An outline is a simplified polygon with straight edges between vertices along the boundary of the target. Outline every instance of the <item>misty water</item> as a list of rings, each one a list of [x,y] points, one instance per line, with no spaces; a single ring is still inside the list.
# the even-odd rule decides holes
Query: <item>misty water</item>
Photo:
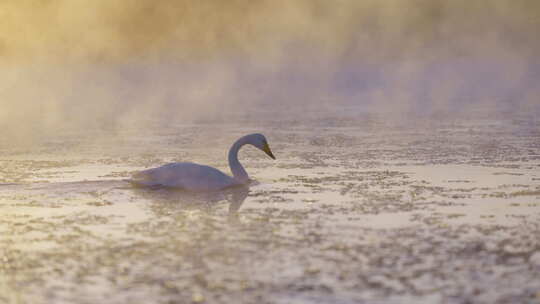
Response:
[[[540,303],[540,121],[535,115],[482,112],[397,117],[342,108],[331,111],[304,111],[302,115],[264,110],[246,115],[229,115],[220,120],[186,123],[170,121],[143,128],[126,128],[114,132],[106,127],[82,131],[65,130],[33,146],[1,144],[0,153],[0,303],[406,303],[511,303]],[[277,159],[272,160],[251,146],[242,149],[239,157],[253,181],[249,186],[212,193],[190,193],[177,190],[136,188],[123,181],[137,171],[174,161],[190,161],[210,165],[229,173],[226,157],[229,146],[240,136],[255,132],[264,132]]]

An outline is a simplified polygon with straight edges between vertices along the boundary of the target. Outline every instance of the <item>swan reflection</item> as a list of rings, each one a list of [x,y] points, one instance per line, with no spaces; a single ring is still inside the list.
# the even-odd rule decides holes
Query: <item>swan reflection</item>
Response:
[[[168,212],[175,210],[202,210],[206,212],[211,213],[215,208],[223,203],[228,203],[228,213],[229,217],[236,217],[239,210],[249,194],[249,185],[240,185],[242,186],[233,187],[218,191],[206,192],[192,192],[167,188],[150,189],[148,188],[134,188],[138,196],[151,200],[155,205],[159,206],[158,210],[165,210]]]

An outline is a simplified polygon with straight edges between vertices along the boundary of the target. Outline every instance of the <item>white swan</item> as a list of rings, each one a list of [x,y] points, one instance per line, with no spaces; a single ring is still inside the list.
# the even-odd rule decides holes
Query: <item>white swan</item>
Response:
[[[245,184],[249,182],[249,177],[245,170],[238,160],[238,152],[243,145],[250,144],[263,151],[274,160],[275,158],[263,134],[251,134],[242,137],[233,144],[229,151],[228,158],[229,164],[233,177],[227,175],[217,169],[207,166],[188,162],[170,163],[157,168],[150,169],[142,171],[134,175],[130,182],[142,186],[160,186],[180,188],[192,191],[207,191],[218,190],[233,186]]]

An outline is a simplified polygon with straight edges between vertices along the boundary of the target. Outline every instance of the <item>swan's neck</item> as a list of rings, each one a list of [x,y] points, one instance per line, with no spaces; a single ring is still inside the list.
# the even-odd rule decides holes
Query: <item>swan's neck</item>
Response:
[[[249,182],[249,177],[243,166],[240,163],[238,159],[238,152],[242,146],[246,144],[246,138],[242,137],[235,142],[232,146],[229,151],[228,158],[230,168],[234,178],[238,182],[243,184]]]

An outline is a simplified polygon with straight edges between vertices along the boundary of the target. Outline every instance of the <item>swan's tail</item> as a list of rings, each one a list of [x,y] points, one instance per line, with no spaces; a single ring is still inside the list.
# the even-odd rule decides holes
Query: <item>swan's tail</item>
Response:
[[[148,169],[150,170],[146,170],[138,172],[133,175],[131,179],[127,179],[123,180],[131,184],[136,187],[151,187],[156,186],[161,184],[155,182],[153,174],[155,170],[153,169]]]
[[[124,179],[122,180],[130,184],[135,187],[150,187],[156,185],[156,183],[151,181],[151,180],[148,175],[143,172],[140,172],[135,174],[132,178],[128,179]]]

